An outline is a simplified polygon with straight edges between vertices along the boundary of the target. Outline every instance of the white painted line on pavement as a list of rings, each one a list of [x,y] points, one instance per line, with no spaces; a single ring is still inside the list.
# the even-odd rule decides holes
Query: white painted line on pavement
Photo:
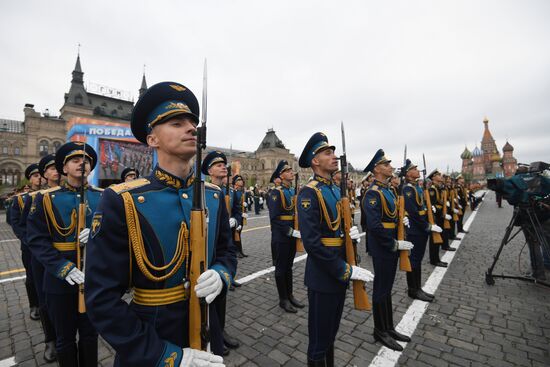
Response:
[[[253,216],[255,217],[251,217],[245,218],[248,220],[257,219],[266,218],[269,216]]]
[[[18,239],[10,239],[6,240],[0,240],[0,243],[10,242],[19,241]],[[0,366],[1,367],[1,364]]]
[[[253,280],[261,276],[275,271],[275,267],[273,265],[272,267],[261,270],[257,272],[235,280],[240,284],[244,284]],[[307,256],[307,254],[305,254],[294,258],[294,263],[296,263],[305,260]]]
[[[15,281],[23,279],[27,278],[26,277],[26,275],[22,276],[21,276],[10,278],[0,280],[0,283],[11,282],[11,281]],[[0,365],[0,367],[2,367],[2,365]]]
[[[406,312],[396,328],[400,332],[410,336],[413,334],[420,321],[428,307],[429,303],[417,300],[413,300],[411,305]],[[372,361],[369,367],[392,367],[396,365],[402,353],[402,352],[395,351],[383,346]],[[436,291],[444,276],[448,268],[436,267],[435,268],[422,288],[427,292],[432,294]],[[465,231],[468,230],[474,219],[481,204],[481,202],[476,209],[469,217],[463,227]],[[445,253],[441,260],[449,263],[450,265],[457,251]],[[458,250],[465,235],[464,235],[450,244]],[[402,342],[397,342],[405,348],[407,343]]]
[[[15,358],[16,357],[12,357],[5,359],[1,361],[0,362],[0,367],[7,367],[14,366],[16,365]]]

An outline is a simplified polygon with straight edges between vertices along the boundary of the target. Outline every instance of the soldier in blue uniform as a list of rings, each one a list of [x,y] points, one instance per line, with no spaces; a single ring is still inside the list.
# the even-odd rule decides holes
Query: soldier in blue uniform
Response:
[[[67,180],[62,185],[41,191],[35,198],[30,209],[27,230],[28,242],[34,256],[44,266],[43,287],[48,312],[55,328],[57,357],[60,366],[97,366],[97,352],[98,344],[97,333],[89,321],[87,313],[78,313],[78,286],[84,283],[84,271],[76,267],[77,257],[77,239],[84,244],[88,241],[89,228],[92,222],[92,215],[98,204],[102,190],[88,185],[86,178],[96,165],[97,155],[90,145],[79,142],[69,142],[59,148],[55,156],[55,165],[58,172],[67,176]],[[85,228],[77,234],[78,217],[77,217],[82,183],[84,183],[84,199],[86,208]],[[79,336],[78,348],[76,342],[77,331]]]
[[[374,271],[373,300],[374,334],[375,340],[380,342],[388,348],[399,351],[404,350],[396,341],[410,341],[409,337],[399,333],[394,329],[391,293],[395,277],[399,255],[397,250],[410,250],[414,247],[411,242],[397,239],[398,210],[397,205],[397,199],[389,183],[393,172],[390,160],[386,158],[383,150],[379,149],[367,166],[364,171],[373,173],[375,180],[365,194],[362,204],[366,213],[368,236],[369,251],[372,256]],[[404,219],[407,225],[408,219]]]
[[[421,266],[428,238],[431,232],[442,233],[442,228],[436,225],[432,225],[428,222],[427,217],[426,210],[432,210],[426,207],[424,200],[424,190],[418,183],[420,173],[416,165],[415,165],[407,158],[406,164],[402,169],[406,180],[406,184],[403,190],[405,202],[405,208],[409,219],[410,225],[406,230],[407,236],[407,240],[413,243],[414,247],[410,254],[410,259],[412,271],[406,273],[409,297],[427,302],[432,302],[435,297],[431,294],[424,292],[421,287],[422,282],[421,277]]]
[[[246,205],[244,191],[244,180],[242,176],[237,174],[232,177],[233,195],[234,206],[236,207],[236,210],[240,212],[240,216],[234,216],[237,220],[237,225],[234,229],[234,243],[237,248],[237,254],[238,258],[248,257],[248,255],[244,253],[241,238],[241,234],[244,224],[245,220],[248,216],[246,212]],[[236,282],[233,283],[236,287],[241,286]],[[235,232],[239,234],[236,238]]]
[[[281,160],[273,173],[273,181],[277,177],[281,179],[281,186],[277,186],[271,190],[267,199],[271,226],[272,243],[276,249],[275,274],[276,285],[279,297],[279,306],[286,312],[293,313],[297,312],[296,308],[303,308],[304,306],[293,296],[293,262],[296,252],[296,239],[300,237],[300,232],[294,229],[294,219],[295,205],[294,201],[295,191],[291,186],[295,177],[293,170],[286,160]]]
[[[221,190],[224,197],[229,196],[229,206],[231,211],[229,214],[229,225],[232,231],[233,236],[237,227],[242,225],[242,215],[240,203],[237,203],[234,199],[234,192],[231,188],[227,193],[227,181],[228,177],[227,160],[225,154],[219,151],[212,151],[206,155],[202,163],[201,170],[203,174],[211,177],[211,182]],[[224,357],[230,353],[228,348],[235,349],[241,345],[236,339],[231,336],[225,331],[226,309],[226,305],[227,299],[225,294],[216,297],[214,304],[218,313],[219,325],[223,334],[224,349],[223,353]],[[235,282],[232,278],[230,289],[235,286]]]
[[[442,174],[435,168],[427,177],[433,182],[429,189],[430,200],[432,205],[432,210],[434,214],[434,218],[435,224],[442,228],[445,219],[443,213],[443,205],[447,205],[443,201],[443,196],[442,191],[444,188]],[[447,267],[449,263],[441,261],[439,254],[439,249],[440,245],[433,242],[433,236],[429,236],[429,247],[430,263],[435,266],[442,267]],[[442,236],[444,243],[448,240],[445,235],[445,231],[443,231]],[[446,218],[450,218],[449,213]]]
[[[334,152],[334,146],[330,145],[325,134],[318,132],[309,139],[299,159],[299,167],[312,169],[314,176],[299,192],[297,201],[299,226],[303,243],[308,255],[305,272],[305,284],[308,289],[309,312],[308,317],[308,366],[334,366],[334,342],[340,324],[346,293],[350,280],[372,281],[372,274],[367,270],[347,263],[344,243],[340,202],[340,192],[331,180],[332,175],[338,168],[338,161]],[[359,232],[356,227],[351,227],[350,236],[354,242],[360,238]]]
[[[138,171],[137,169],[130,167],[128,167],[124,169],[121,174],[121,181],[124,182],[128,182],[136,179],[140,177],[139,169]]]
[[[28,247],[26,237],[26,227],[28,210],[24,212],[25,202],[33,195],[40,189],[42,178],[40,174],[38,164],[34,163],[26,167],[25,174],[26,179],[29,180],[31,187],[29,192],[25,192],[14,196],[13,203],[10,208],[10,224],[16,236],[21,242],[22,261],[25,269],[26,276],[25,283],[30,309],[30,318],[33,320],[40,320],[39,307],[39,302],[31,265],[32,261],[32,255]]]
[[[274,175],[277,173],[274,171],[271,176],[269,182],[274,184],[272,185],[275,185],[267,191],[267,197],[269,198],[271,191],[272,191],[281,185],[281,181],[280,177]],[[271,236],[270,244],[272,260],[272,265],[275,266],[277,259],[277,251],[276,244],[274,240],[273,236]],[[270,200],[267,200],[267,207],[269,212],[271,212],[271,208],[270,206],[271,204]]]
[[[56,338],[55,331],[47,310],[45,295],[43,288],[44,268],[34,255],[31,258],[31,264],[34,282],[38,298],[40,318],[45,336],[45,343],[44,358],[46,362],[52,362],[56,360],[56,355],[55,342]],[[58,186],[59,174],[55,166],[55,154],[50,154],[43,157],[38,164],[40,174],[46,181],[46,185],[41,189],[49,189],[53,187]],[[24,206],[22,217],[27,218],[31,207],[35,197],[40,191],[36,191],[29,194]],[[27,229],[25,225],[25,239],[27,234]],[[32,249],[30,246],[29,249],[32,254]]]
[[[132,131],[137,140],[151,147],[157,152],[158,164],[149,176],[106,189],[94,217],[88,250],[86,289],[86,303],[90,318],[100,334],[116,351],[115,366],[224,366],[221,356],[190,348],[189,333],[189,295],[193,291],[210,305],[218,295],[226,293],[235,272],[236,258],[232,244],[228,215],[221,190],[213,184],[205,183],[204,196],[208,214],[207,240],[207,269],[200,276],[193,290],[190,286],[190,220],[194,191],[194,170],[192,160],[197,150],[196,134],[199,117],[199,105],[195,96],[187,87],[175,82],[163,82],[150,87],[140,98],[134,108],[131,120]],[[216,310],[211,304],[209,308],[210,338],[211,350],[220,355],[223,351],[223,343]],[[129,287],[133,290],[133,298],[129,304],[121,298]]]

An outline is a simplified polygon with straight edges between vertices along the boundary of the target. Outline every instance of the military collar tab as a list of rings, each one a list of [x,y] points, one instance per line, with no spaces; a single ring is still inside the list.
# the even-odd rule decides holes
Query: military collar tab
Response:
[[[164,185],[176,189],[185,188],[190,186],[193,182],[194,178],[194,171],[192,170],[187,177],[188,178],[183,179],[171,174],[163,169],[157,165],[154,170],[154,175],[156,179]]]
[[[326,185],[331,185],[333,184],[332,180],[329,180],[319,175],[315,174],[313,179],[322,183]]]
[[[64,182],[63,182],[61,186],[66,189],[73,192],[78,192],[80,191],[80,187],[75,187],[71,185],[66,181]],[[87,190],[89,187],[88,183],[85,183],[84,188],[84,190]]]
[[[389,184],[378,180],[376,178],[374,182],[374,183],[380,187],[383,188],[388,188],[389,186]]]

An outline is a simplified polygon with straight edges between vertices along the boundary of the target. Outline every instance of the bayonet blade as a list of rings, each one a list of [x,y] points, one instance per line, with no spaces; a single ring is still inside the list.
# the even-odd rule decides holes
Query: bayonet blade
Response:
[[[345,134],[343,121],[341,121],[341,127],[342,143],[343,155],[346,155],[346,151]]]
[[[406,164],[407,156],[407,146],[405,143],[404,151],[404,155],[403,166],[407,165]]]
[[[201,123],[203,126],[206,124],[207,118],[207,61],[206,57],[204,61],[203,76],[203,92],[202,96]]]

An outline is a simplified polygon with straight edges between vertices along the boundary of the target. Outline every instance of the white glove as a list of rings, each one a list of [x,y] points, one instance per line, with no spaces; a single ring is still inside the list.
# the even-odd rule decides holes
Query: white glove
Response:
[[[446,221],[447,220],[451,220],[452,219],[451,215],[447,214],[445,216]]]
[[[458,204],[458,207],[461,209],[463,209],[462,205]]]
[[[366,282],[370,282],[374,279],[374,275],[369,271],[366,269],[353,265],[352,268],[351,280],[358,280]]]
[[[263,204],[263,198],[259,198],[259,203],[260,205]]]
[[[243,202],[243,207],[245,208],[249,207],[248,206],[247,202]]]
[[[205,297],[207,303],[210,304],[221,292],[223,288],[223,284],[222,280],[220,276],[215,270],[209,269],[200,275],[197,280],[197,284],[195,287],[196,296],[200,298]]]
[[[66,275],[65,280],[71,285],[75,285],[75,284],[79,285],[84,283],[85,279],[85,277],[84,273],[77,268],[75,267]]]
[[[90,230],[89,228],[85,228],[80,232],[79,237],[79,242],[83,244],[87,244],[89,236]]]
[[[230,218],[229,221],[230,227],[233,228],[236,226],[237,222],[235,218]]]
[[[450,207],[450,203],[448,200],[446,203],[447,207]]]
[[[403,240],[398,240],[398,245],[397,249],[400,250],[411,250],[414,246],[411,242]]]
[[[242,227],[240,224],[239,226],[237,226],[236,230],[237,232],[241,231]]]
[[[244,218],[248,218],[248,214],[246,213],[242,213],[242,217]]]
[[[208,352],[203,351],[189,348],[183,348],[183,356],[179,367],[224,367],[223,358]]]
[[[440,233],[442,232],[442,228],[435,224],[434,224],[430,226],[430,231]]]
[[[357,227],[358,226],[354,226],[350,228],[349,235],[352,240],[359,240],[361,237],[361,235]]]
[[[296,230],[292,230],[291,238],[292,237],[297,238],[301,238],[301,234],[300,231]]]
[[[435,215],[436,211],[436,207],[432,205],[432,211]]]
[[[403,223],[406,227],[410,228],[410,224],[409,219],[407,216],[404,216],[403,219]]]
[[[458,214],[459,212],[459,210],[457,209],[455,209],[453,210],[455,214]]]

